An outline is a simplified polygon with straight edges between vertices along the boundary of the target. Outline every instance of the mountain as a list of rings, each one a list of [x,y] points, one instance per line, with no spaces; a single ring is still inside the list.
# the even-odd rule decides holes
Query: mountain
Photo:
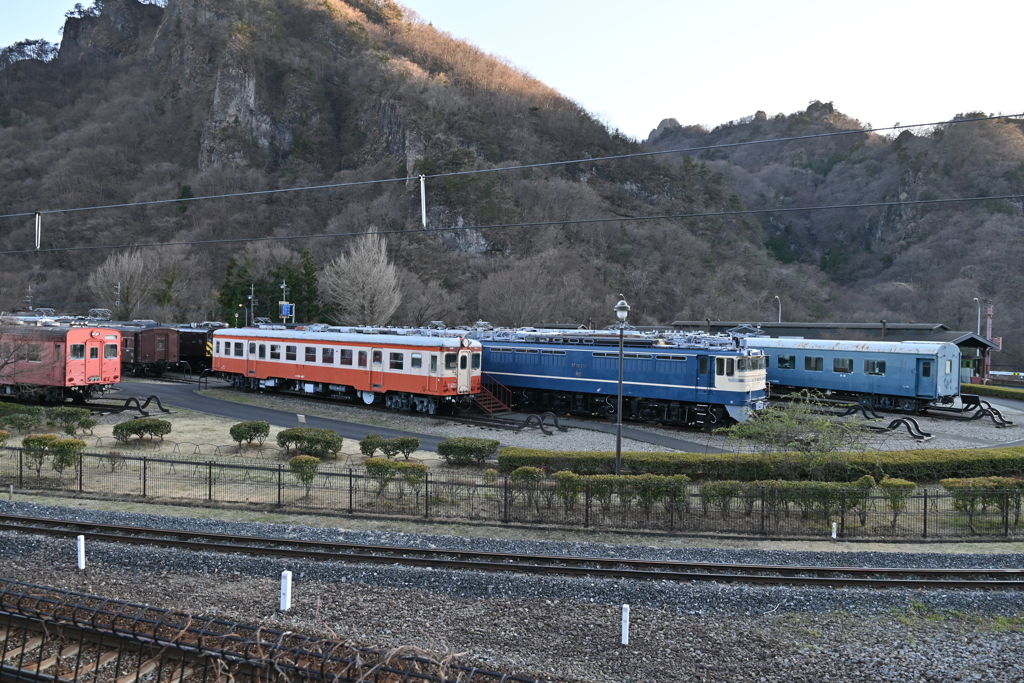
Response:
[[[1004,118],[974,122],[968,120],[990,116],[982,112],[959,113],[950,123],[887,136],[863,132],[867,126],[835,109],[830,103],[813,102],[805,111],[770,117],[763,112],[710,130],[665,119],[644,144],[659,151],[784,138],[805,138],[787,142],[721,147],[673,157],[676,168],[698,161],[725,178],[724,185],[737,193],[747,209],[767,211],[756,218],[762,229],[765,247],[778,262],[818,268],[843,289],[833,309],[864,321],[890,320],[944,323],[956,329],[975,330],[978,299],[995,303],[994,335],[1004,337],[1004,351],[992,363],[1019,369],[1024,363],[1022,298],[1024,291],[1024,205],[1023,197],[995,198],[1024,194],[1024,120]],[[848,205],[895,201],[893,206],[805,212],[771,211],[799,207]],[[964,197],[964,202],[912,203]],[[828,137],[806,138],[827,133],[847,133]]]
[[[5,214],[391,179],[638,152],[640,145],[608,130],[579,106],[520,70],[452,37],[388,0],[168,0],[165,7],[128,0],[107,0],[69,18],[55,59],[14,59],[0,71],[0,211]],[[612,306],[622,292],[633,306],[632,323],[655,323],[680,318],[760,318],[779,292],[792,315],[820,317],[831,312],[832,289],[815,268],[771,258],[756,219],[726,217],[575,223],[582,219],[702,213],[742,206],[742,199],[710,163],[698,160],[673,168],[649,157],[430,179],[427,184],[428,226],[421,227],[418,182],[403,181],[231,198],[43,215],[43,248],[183,242],[184,246],[156,249],[147,269],[160,284],[139,315],[193,320],[239,310],[218,299],[228,271],[239,292],[255,280],[259,316],[280,292],[272,277],[301,268],[300,251],[308,248],[319,268],[349,245],[345,237],[246,243],[254,238],[379,230],[388,234],[389,255],[400,268],[404,302],[394,322],[415,324],[442,317],[451,324],[486,318],[504,324],[574,321],[612,323]],[[35,303],[67,310],[112,303],[113,286],[84,286],[112,250],[33,252],[32,218],[1,219],[0,251],[29,250],[0,256],[9,294],[31,286]],[[554,226],[474,229],[485,225],[555,221]]]

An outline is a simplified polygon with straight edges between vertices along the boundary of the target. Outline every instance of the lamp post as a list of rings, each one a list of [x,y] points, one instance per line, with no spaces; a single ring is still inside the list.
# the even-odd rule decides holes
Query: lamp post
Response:
[[[973,301],[977,302],[978,307],[977,324],[977,332],[978,336],[981,336],[981,326],[982,306],[981,302],[979,298],[973,298]]]
[[[778,322],[781,323],[782,314],[782,310],[781,301],[780,297],[776,295],[774,298],[777,301],[778,305]]]
[[[245,308],[244,304],[240,303],[238,305],[240,309],[242,309],[244,315],[243,320],[245,326],[248,327],[248,309]],[[236,312],[235,316],[237,322],[238,313]]]
[[[618,389],[617,418],[616,442],[615,475],[621,474],[621,454],[622,420],[623,382],[624,348],[624,329],[630,308],[621,295],[621,299],[614,308],[616,314],[619,331]]]

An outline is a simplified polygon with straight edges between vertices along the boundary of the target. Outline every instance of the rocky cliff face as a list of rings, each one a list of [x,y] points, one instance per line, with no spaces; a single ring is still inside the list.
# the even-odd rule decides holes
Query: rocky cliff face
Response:
[[[68,18],[65,24],[59,59],[64,62],[75,62],[92,58],[121,58],[149,48],[164,17],[164,10],[160,6],[139,3],[135,0],[106,0],[100,17]]]

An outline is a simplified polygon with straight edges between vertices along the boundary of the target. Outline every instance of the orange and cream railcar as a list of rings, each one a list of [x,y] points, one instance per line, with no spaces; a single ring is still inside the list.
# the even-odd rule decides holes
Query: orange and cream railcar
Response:
[[[472,404],[472,395],[479,393],[481,378],[481,343],[475,340],[453,337],[389,334],[370,334],[325,327],[309,329],[229,328],[213,331],[213,368],[239,388],[293,391],[315,395],[360,399],[368,405],[378,402],[397,410],[414,410],[431,414],[453,408],[466,409]]]
[[[120,355],[121,335],[117,330],[94,327],[36,326],[4,326],[0,330],[0,394],[25,399],[61,402],[67,399],[82,399],[101,394],[121,380],[121,362]]]

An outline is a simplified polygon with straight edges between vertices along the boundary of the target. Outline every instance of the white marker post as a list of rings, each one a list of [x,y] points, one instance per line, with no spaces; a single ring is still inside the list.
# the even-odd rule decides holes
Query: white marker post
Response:
[[[305,425],[306,423],[306,416],[301,414],[297,414],[297,420],[299,425]]]
[[[422,225],[425,229],[427,226],[426,196],[425,183],[425,176],[420,174],[420,177],[421,211]]]
[[[627,604],[622,604],[622,624],[621,645],[628,645],[629,643],[630,611],[630,606]]]
[[[291,605],[292,571],[284,570],[281,575],[280,611],[288,611]]]
[[[86,565],[85,544],[85,535],[77,535],[77,561],[79,570],[84,570]]]
[[[832,531],[831,536],[832,540],[836,540],[837,538],[837,524],[836,522],[832,522]]]

